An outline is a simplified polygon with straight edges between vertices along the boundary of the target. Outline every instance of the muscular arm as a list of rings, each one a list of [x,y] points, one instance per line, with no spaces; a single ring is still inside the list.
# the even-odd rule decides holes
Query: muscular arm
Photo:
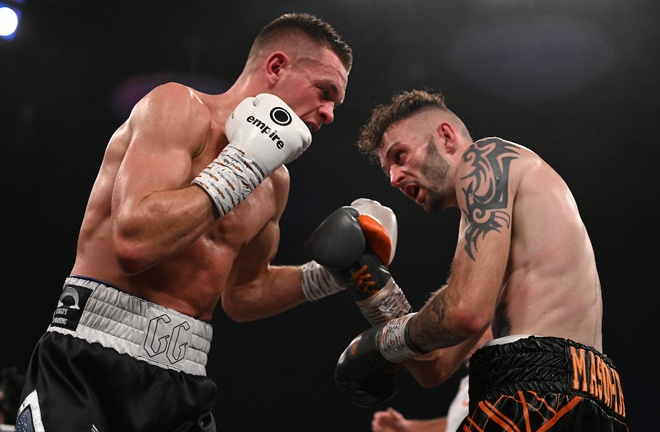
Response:
[[[118,170],[112,197],[113,244],[117,259],[123,271],[129,274],[138,273],[177,253],[199,238],[215,220],[213,209],[207,195],[199,187],[190,185],[193,159],[203,149],[210,130],[210,113],[188,88],[174,84],[167,84],[156,89],[137,105],[126,124],[113,136],[108,148],[126,146],[125,155]]]
[[[284,167],[269,176],[272,183],[262,185],[258,194],[273,194],[274,198],[267,200],[261,199],[249,202],[251,213],[259,212],[265,214],[272,212],[271,218],[260,231],[258,235],[243,247],[234,261],[231,279],[222,292],[222,307],[229,317],[240,322],[255,320],[273,316],[307,301],[301,289],[301,271],[299,266],[277,266],[270,264],[276,255],[279,246],[280,236],[279,221],[287,203],[289,179],[288,172]]]
[[[302,292],[300,285],[301,275],[300,268],[296,266],[275,266],[267,265],[258,274],[258,278],[249,280],[244,283],[227,288],[223,292],[222,300],[223,308],[229,317],[235,321],[242,322],[256,320],[276,315],[307,301]]]
[[[405,367],[418,382],[422,386],[428,388],[440,385],[453,375],[460,366],[475,350],[488,340],[492,338],[491,332],[487,329],[482,333],[478,333],[456,345],[446,348],[434,350],[429,353],[409,360],[405,362]]]
[[[510,167],[518,157],[515,146],[496,138],[478,141],[466,151],[463,157],[456,189],[459,208],[462,214],[458,241],[452,267],[452,273],[448,284],[434,295],[410,322],[410,337],[417,346],[426,351],[456,345],[484,331],[490,324],[494,315],[497,301],[504,283],[511,242],[511,219],[515,186]]]

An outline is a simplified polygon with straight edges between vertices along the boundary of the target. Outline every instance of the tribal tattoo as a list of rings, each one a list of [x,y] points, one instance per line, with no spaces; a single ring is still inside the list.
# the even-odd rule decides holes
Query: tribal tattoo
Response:
[[[491,231],[499,232],[505,224],[509,228],[511,216],[506,211],[509,199],[508,192],[510,169],[510,163],[517,158],[519,154],[514,145],[497,138],[487,138],[475,142],[466,152],[463,157],[464,162],[471,164],[473,170],[460,180],[468,180],[468,185],[462,189],[465,196],[467,208],[465,214],[467,220],[466,241],[465,250],[472,260],[476,261],[474,254],[478,249],[477,244],[479,239],[483,239]]]

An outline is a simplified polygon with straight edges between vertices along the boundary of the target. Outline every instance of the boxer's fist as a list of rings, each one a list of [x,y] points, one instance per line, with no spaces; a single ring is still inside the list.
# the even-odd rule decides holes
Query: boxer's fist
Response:
[[[283,164],[292,161],[308,148],[311,142],[311,131],[281,99],[271,94],[261,94],[255,97],[246,98],[235,109],[226,122],[226,133],[229,143],[220,153],[192,182],[202,187],[210,197],[221,218],[239,204],[269,175]]]
[[[363,314],[371,324],[377,324],[402,315],[410,311],[411,307],[404,294],[391,276],[387,267],[394,257],[397,238],[397,227],[396,218],[392,210],[373,200],[362,198],[354,201],[350,206],[341,207],[334,212],[314,231],[305,244],[305,250],[317,263],[325,267],[338,283],[349,290]]]
[[[252,160],[263,172],[265,177],[285,163],[293,161],[309,147],[312,139],[310,130],[285,102],[275,95],[264,93],[244,100],[236,107],[225,124],[227,137],[231,146],[243,152],[247,158]]]
[[[375,326],[355,338],[342,353],[338,361],[335,372],[335,382],[339,392],[348,400],[359,407],[372,407],[389,399],[397,393],[401,384],[395,373],[398,365],[385,359],[378,349],[378,337],[382,326]]]
[[[397,230],[396,218],[390,209],[373,200],[358,199],[349,206],[340,207],[327,217],[305,242],[305,250],[315,261],[329,269],[338,281],[347,287],[356,300],[361,300],[371,296],[383,288],[391,277],[387,267],[393,258],[396,246]]]
[[[410,321],[416,314],[411,313],[384,323],[375,325],[354,339],[343,352],[338,360],[335,372],[335,380],[337,387],[342,395],[351,402],[362,407],[370,407],[386,401],[395,395],[400,387],[400,381],[395,374],[401,363],[422,353],[410,340],[407,329]]]

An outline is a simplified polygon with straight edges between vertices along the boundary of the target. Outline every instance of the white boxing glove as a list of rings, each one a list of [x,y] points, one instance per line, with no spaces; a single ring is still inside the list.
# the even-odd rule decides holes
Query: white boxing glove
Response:
[[[226,133],[229,143],[214,161],[210,164],[194,179],[193,183],[200,185],[211,197],[221,217],[239,204],[270,174],[285,163],[293,161],[309,147],[312,139],[310,130],[288,105],[275,95],[264,93],[244,100],[236,107],[225,124]]]

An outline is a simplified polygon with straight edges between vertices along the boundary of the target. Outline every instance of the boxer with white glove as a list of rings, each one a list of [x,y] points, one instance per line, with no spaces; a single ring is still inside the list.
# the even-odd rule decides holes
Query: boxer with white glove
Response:
[[[335,380],[337,387],[342,395],[351,402],[362,407],[371,407],[386,401],[395,395],[400,387],[400,382],[395,373],[403,362],[419,355],[427,353],[417,347],[410,339],[408,332],[408,324],[415,313],[409,313],[390,321],[374,326],[355,338],[342,353],[338,361],[335,372]]]
[[[392,210],[373,200],[362,198],[336,210],[314,231],[305,244],[305,250],[315,260],[303,267],[303,290],[308,299],[314,300],[347,287],[363,314],[372,325],[377,324],[402,315],[410,311],[411,307],[404,294],[391,276],[387,267],[394,258],[397,239],[397,225],[396,218]],[[310,280],[310,275],[326,284],[326,291],[306,282]]]
[[[221,217],[239,204],[270,174],[284,164],[293,161],[308,148],[312,140],[310,130],[288,105],[275,95],[265,93],[244,99],[234,110],[225,124],[226,134],[229,144],[220,152],[219,156],[200,173],[193,181],[204,189],[211,197]]]

